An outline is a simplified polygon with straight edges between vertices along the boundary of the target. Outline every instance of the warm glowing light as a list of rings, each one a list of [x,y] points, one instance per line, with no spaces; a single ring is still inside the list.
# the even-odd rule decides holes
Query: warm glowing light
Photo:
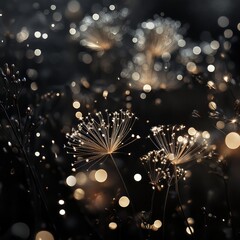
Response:
[[[191,227],[187,227],[186,230],[187,234],[192,235],[190,234],[194,233],[194,231],[193,227],[189,226]]]
[[[83,189],[79,188],[75,190],[73,195],[76,200],[81,200],[85,197],[85,193]]]
[[[130,201],[128,197],[124,196],[122,196],[119,200],[119,205],[124,208],[128,206],[130,203]]]
[[[78,101],[74,101],[73,103],[73,107],[76,109],[80,108],[80,102]]]
[[[109,227],[111,230],[115,230],[117,227],[117,223],[113,222],[111,222],[109,223]]]
[[[225,138],[225,142],[226,146],[230,149],[237,149],[240,145],[240,135],[238,133],[234,132],[230,132]]]
[[[95,172],[95,177],[96,181],[101,183],[106,181],[107,177],[108,176],[106,171],[104,169],[100,169]]]
[[[154,224],[154,227],[158,229],[161,228],[162,224],[163,223],[159,220],[155,220],[153,226]]]
[[[36,240],[54,240],[54,238],[52,234],[50,232],[46,231],[41,231],[37,233],[35,239]]]

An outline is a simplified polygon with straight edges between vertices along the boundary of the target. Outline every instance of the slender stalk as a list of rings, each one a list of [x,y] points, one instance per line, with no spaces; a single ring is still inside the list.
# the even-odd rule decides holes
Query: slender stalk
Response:
[[[174,169],[175,185],[175,190],[177,194],[180,207],[181,211],[183,216],[188,229],[189,229],[191,237],[193,237],[193,233],[191,228],[187,220],[187,218],[183,209],[183,208],[180,195],[178,183],[177,174],[177,169],[176,165],[174,165]]]
[[[150,220],[153,220],[153,215],[154,201],[156,190],[155,186],[152,193],[151,201],[150,210]],[[151,239],[151,229],[149,229],[148,234],[148,239]]]
[[[110,156],[110,157],[113,162],[116,169],[120,178],[125,191],[130,201],[131,198],[127,187],[120,171],[119,170],[117,165],[111,153]],[[133,209],[133,212],[135,212],[133,205],[132,203],[131,205]]]
[[[37,192],[38,195],[50,219],[51,219],[48,208],[46,199],[45,194],[42,189],[42,187],[39,178],[36,173],[34,168],[31,163],[28,157],[28,155],[26,151],[24,146],[19,138],[18,134],[7,112],[5,108],[1,103],[0,105],[3,110],[9,124],[10,124],[11,128],[19,146],[19,148],[27,168],[28,176],[31,180],[32,178],[32,183],[28,182],[30,188],[33,193],[36,192]],[[52,221],[52,226],[56,233],[57,234],[58,233],[56,229],[55,225]],[[37,200],[34,195],[35,202]],[[35,203],[38,205],[38,202]]]
[[[130,200],[130,204],[132,209],[133,214],[135,214],[136,213],[133,203],[132,203],[130,195],[127,187],[120,171],[118,168],[118,167],[115,160],[114,159],[111,153],[110,156],[110,157],[117,171],[120,178],[125,191],[127,196],[128,196],[129,200]],[[143,232],[139,231],[139,236],[141,240],[143,238],[142,233]]]
[[[232,209],[230,201],[229,191],[228,184],[228,180],[224,179],[225,193],[227,206],[229,215],[230,225],[232,229],[232,236],[234,240],[236,238],[235,229],[233,221]]]
[[[171,184],[173,177],[173,175],[168,185],[166,193],[164,202],[163,215],[163,229],[162,236],[163,240],[165,239],[165,221],[166,209],[168,197]]]

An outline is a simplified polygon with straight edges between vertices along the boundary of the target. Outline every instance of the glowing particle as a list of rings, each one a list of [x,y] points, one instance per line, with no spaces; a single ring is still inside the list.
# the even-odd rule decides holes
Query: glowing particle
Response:
[[[186,45],[186,41],[182,39],[178,40],[178,46],[180,47],[184,47]]]
[[[153,22],[147,22],[146,24],[146,28],[151,30],[151,28],[152,30],[155,26]]]
[[[142,177],[141,174],[138,173],[134,175],[134,180],[138,182],[141,181]]]
[[[146,94],[145,93],[141,93],[140,96],[140,98],[144,100],[145,98],[146,100]]]
[[[34,33],[35,38],[40,38],[41,36],[41,32],[37,31]]]
[[[79,188],[77,188],[74,192],[74,194],[73,195],[76,200],[81,200],[85,197],[85,193],[83,189]]]
[[[71,187],[75,185],[77,181],[75,177],[71,175],[69,176],[68,176],[66,180],[66,184]]]
[[[194,233],[194,231],[193,227],[189,226],[191,227],[187,227],[186,230],[187,234],[192,235],[190,234]]]
[[[217,104],[215,102],[211,101],[208,105],[211,110],[216,110],[217,108]]]
[[[231,38],[233,35],[233,31],[230,29],[226,29],[224,32],[225,39],[226,38]]]
[[[76,33],[76,29],[75,28],[71,28],[70,27],[69,32],[71,35],[75,35]]]
[[[201,48],[199,46],[195,46],[193,49],[193,53],[196,55],[199,55],[201,52]]]
[[[107,177],[108,176],[106,171],[104,169],[100,169],[95,172],[95,177],[96,181],[101,183],[106,181]]]
[[[109,91],[105,90],[103,92],[103,97],[106,99],[108,96],[108,92]]]
[[[99,14],[95,13],[94,13],[92,17],[94,21],[95,19],[95,21],[99,20]]]
[[[207,70],[210,72],[214,72],[215,70],[215,66],[213,65],[208,65]]]
[[[50,6],[51,10],[54,10],[52,11],[56,10],[56,5],[52,5]]]
[[[202,137],[206,139],[209,139],[210,137],[210,135],[208,131],[204,131],[202,134]]]
[[[213,40],[210,44],[210,46],[213,50],[217,50],[220,46],[219,42],[215,40]]]
[[[130,201],[128,197],[124,196],[122,196],[119,200],[119,205],[124,208],[128,206],[130,203]]]
[[[189,224],[191,225],[194,224],[194,219],[189,217],[190,218],[187,218],[188,225]]]
[[[238,133],[234,132],[230,132],[225,138],[225,142],[226,146],[230,149],[237,149],[240,145],[240,135]]]
[[[79,109],[80,107],[81,106],[79,101],[74,101],[73,104],[72,104],[75,109]]]
[[[65,216],[66,211],[63,209],[62,208],[59,212],[59,214],[63,216],[64,214]]]
[[[197,67],[195,63],[193,62],[188,62],[186,66],[186,67],[188,71],[193,73],[197,71]]]
[[[216,127],[219,129],[223,129],[225,127],[225,123],[223,121],[219,121],[216,123]]]
[[[134,81],[138,81],[140,78],[140,74],[137,72],[133,72],[132,74],[132,78]]]
[[[36,240],[54,240],[54,238],[52,234],[50,232],[46,231],[41,231],[37,233],[35,239]]]
[[[82,112],[79,111],[75,113],[75,117],[79,119],[82,119]]]
[[[113,222],[110,222],[109,225],[108,225],[111,230],[115,230],[117,227],[117,223]]]
[[[80,3],[78,1],[74,0],[70,1],[69,0],[67,7],[69,12],[73,13],[77,13],[80,9]]]
[[[33,91],[37,91],[38,90],[38,86],[36,82],[32,82],[30,86],[31,90]]]
[[[36,56],[40,56],[41,54],[41,50],[39,49],[35,49],[34,54]]]
[[[111,11],[115,10],[115,5],[110,5],[109,8]]]
[[[159,220],[155,220],[153,224],[155,228],[159,229],[162,225],[162,222]]]
[[[226,16],[222,16],[218,18],[218,25],[223,28],[227,27],[229,24],[229,20]]]
[[[188,130],[188,134],[192,136],[193,136],[198,132],[194,129],[196,128],[190,127]]]
[[[183,76],[180,74],[177,75],[177,80],[181,81],[182,79],[183,81]]]
[[[152,88],[151,87],[149,84],[145,84],[143,87],[143,91],[147,92],[147,93],[151,91]]]
[[[36,151],[35,154],[36,157],[39,157],[40,156],[40,152]]]
[[[58,201],[59,206],[60,205],[64,205],[65,201],[61,199]]]

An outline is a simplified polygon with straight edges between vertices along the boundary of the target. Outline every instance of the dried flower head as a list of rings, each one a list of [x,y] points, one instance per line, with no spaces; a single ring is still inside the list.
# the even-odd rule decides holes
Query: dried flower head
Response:
[[[155,61],[152,59],[148,59],[146,55],[141,53],[135,55],[132,61],[129,61],[127,67],[122,71],[121,76],[128,79],[130,84],[133,89],[147,91],[163,89],[168,90],[172,90],[177,88],[181,85],[183,78],[181,74],[181,66],[172,66],[168,70],[163,62]]]
[[[129,138],[128,135],[131,130],[136,118],[132,112],[120,110],[118,113],[117,111],[110,113],[106,110],[104,114],[102,112],[98,112],[92,116],[91,114],[81,119],[77,129],[73,129],[71,134],[67,134],[69,148],[73,150],[72,152],[79,162],[85,161],[90,162],[97,160],[101,160],[106,157],[111,155],[121,148],[127,145],[136,140],[140,136],[131,135]]]
[[[153,57],[162,57],[166,54],[171,54],[178,46],[178,41],[183,37],[178,33],[181,25],[180,22],[175,21],[169,18],[163,18],[158,16],[154,20],[150,20],[142,23],[140,28],[136,30],[135,39],[136,37],[136,45],[139,50],[145,52]]]
[[[8,64],[5,64],[3,68],[0,68],[0,102],[6,107],[10,107],[6,105],[12,105],[19,97],[23,87],[21,84],[27,80],[24,78],[20,78],[19,76],[19,72],[15,70],[15,66],[13,65],[9,66]]]
[[[146,170],[150,179],[150,184],[155,188],[159,190],[160,190],[164,187],[164,183],[171,184],[171,182],[173,178],[173,172],[174,174],[172,162],[168,159],[163,150],[155,150],[147,153],[147,154],[140,158],[140,159]],[[176,170],[177,172],[177,177],[178,179],[182,178],[185,174],[185,170],[179,167],[178,166]]]
[[[102,11],[97,14],[96,13],[91,16],[86,16],[82,21],[80,27],[80,36],[81,40],[80,43],[84,46],[96,51],[105,51],[111,49],[115,44],[121,40],[123,32],[121,21],[127,16],[127,11],[128,10],[124,9],[119,12],[115,11],[111,12]]]
[[[163,151],[167,159],[171,161],[172,164],[177,165],[185,163],[191,161],[199,159],[203,157],[205,152],[208,147],[208,143],[207,140],[210,136],[208,132],[202,132],[205,134],[202,134],[194,129],[195,128],[190,128],[186,133],[184,125],[159,125],[161,126],[156,126],[151,129],[154,139],[152,139],[157,148]]]

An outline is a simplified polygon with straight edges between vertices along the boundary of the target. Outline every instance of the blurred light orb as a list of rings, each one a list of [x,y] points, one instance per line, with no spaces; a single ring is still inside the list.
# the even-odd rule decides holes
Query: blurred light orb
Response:
[[[193,227],[189,226],[191,227],[187,227],[186,230],[187,234],[192,235],[190,234],[195,232],[194,231]]]
[[[64,214],[65,216],[66,211],[64,209],[60,209],[59,214],[63,216]]]
[[[141,174],[137,173],[134,175],[134,180],[138,182],[141,181],[142,177]]]
[[[162,224],[163,223],[159,220],[155,220],[153,226],[154,224],[154,227],[158,229],[161,228]]]
[[[81,200],[85,197],[85,193],[83,189],[79,188],[77,188],[74,192],[74,198],[77,200]]]
[[[13,224],[11,228],[11,230],[12,234],[16,237],[18,237],[22,239],[28,239],[28,238],[30,234],[30,230],[27,224],[26,224],[22,222],[18,222],[14,224]]]
[[[67,177],[66,182],[68,186],[73,187],[76,183],[77,181],[75,177],[71,175]]]
[[[218,18],[218,25],[223,28],[227,27],[229,24],[229,20],[226,16],[222,16]]]
[[[50,232],[46,231],[41,231],[37,233],[35,239],[36,240],[54,240],[54,238],[52,234]]]
[[[145,84],[143,87],[144,92],[148,92],[147,93],[151,91],[152,87],[148,84]]]
[[[208,64],[207,70],[210,72],[214,72],[215,70],[215,66],[211,64],[209,66]]]
[[[69,11],[69,12],[74,13],[78,12],[79,11],[81,7],[79,2],[75,0],[73,0],[69,2],[67,6],[67,7]]]
[[[240,135],[238,133],[234,132],[230,132],[225,138],[225,142],[226,146],[230,149],[237,149],[240,145]]]
[[[59,206],[60,205],[64,205],[65,201],[61,199],[58,201]]]
[[[111,230],[115,230],[117,227],[117,223],[113,222],[110,222],[109,225],[108,225]]]
[[[192,136],[193,136],[198,132],[194,129],[196,128],[190,127],[188,130],[188,134]]]
[[[100,169],[95,172],[95,177],[96,181],[102,183],[106,181],[108,176],[107,172],[103,169]]]
[[[128,197],[124,196],[122,196],[119,200],[119,205],[123,208],[127,207],[130,203],[130,201]]]
[[[84,172],[80,172],[76,174],[77,184],[80,185],[84,185],[87,181],[87,177],[85,173]]]

